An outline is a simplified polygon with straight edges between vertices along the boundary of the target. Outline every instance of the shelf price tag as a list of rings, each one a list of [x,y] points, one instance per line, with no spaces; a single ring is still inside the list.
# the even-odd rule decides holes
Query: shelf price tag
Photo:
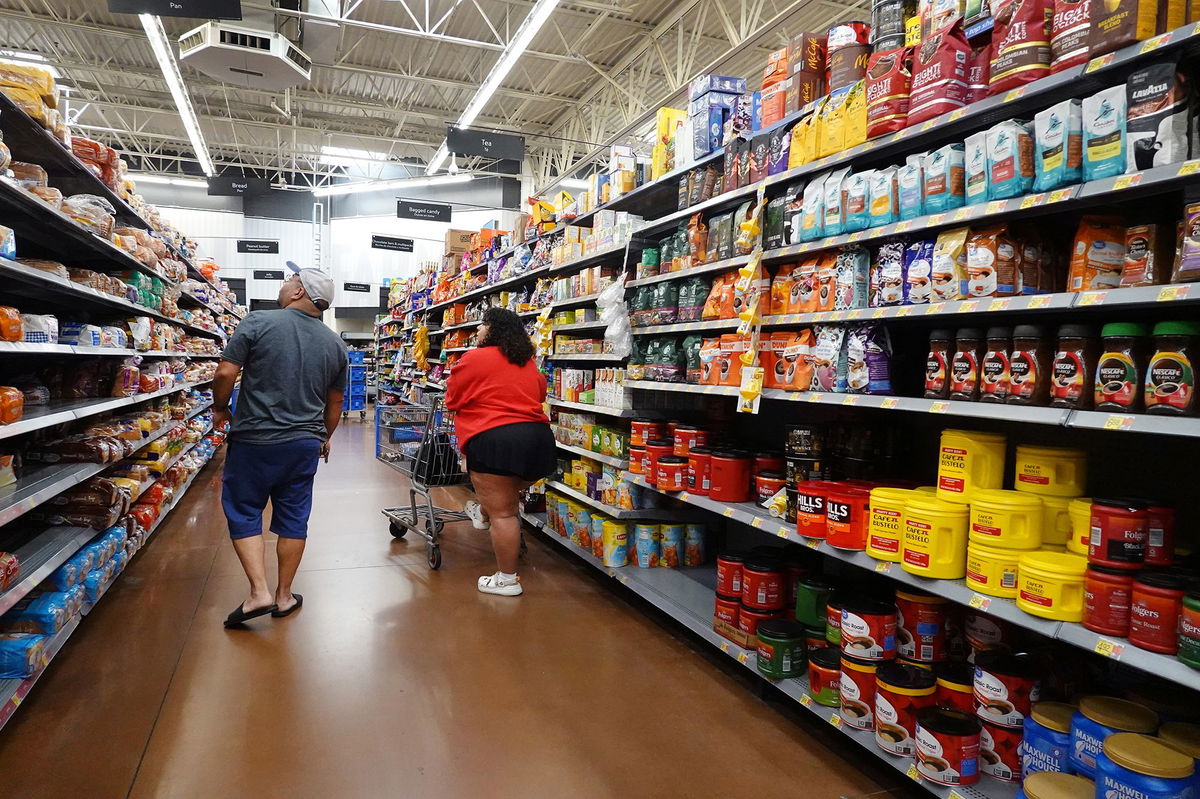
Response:
[[[810,392],[807,397],[807,401],[812,402],[822,402],[824,398],[823,394],[819,392]]]
[[[678,494],[680,500],[687,501],[690,497],[690,493],[687,491],[683,491]]]
[[[948,799],[966,799],[962,794],[955,790],[950,790],[948,793]]]
[[[1060,189],[1050,192],[1046,197],[1048,203],[1056,203],[1065,201],[1071,198],[1074,190],[1069,188],[1067,189]]]
[[[803,707],[810,707],[814,703],[811,697],[806,693],[801,696],[799,700]]]
[[[924,314],[929,315],[936,314],[940,312],[940,305],[931,303],[924,306]]]
[[[913,780],[919,780],[919,773],[915,764],[910,764],[906,772],[906,776]]]
[[[1113,659],[1120,659],[1125,649],[1125,645],[1103,638],[1098,638],[1093,650],[1097,653]]]
[[[911,225],[910,221],[907,220],[897,223],[894,227],[896,233],[902,233],[907,231],[910,229]]]
[[[961,118],[965,115],[967,109],[965,107],[959,108],[950,113],[947,119],[948,122],[952,122],[956,121]]]
[[[1157,302],[1163,302],[1179,300],[1187,298],[1189,293],[1189,285],[1184,285],[1166,286],[1160,289],[1156,299]]]
[[[968,606],[976,610],[986,611],[990,608],[991,598],[977,593],[974,593],[968,603]]]
[[[916,306],[907,305],[899,308],[896,314],[897,317],[906,317],[910,315],[913,311]]]
[[[986,213],[987,215],[1002,213],[1005,209],[1007,205],[1007,200],[996,200],[988,203],[986,207]]]
[[[847,395],[842,398],[841,404],[845,406],[855,405],[858,403],[859,397],[858,395]]]
[[[781,527],[776,530],[777,536],[781,538],[787,538],[789,534],[789,530],[785,527]]]
[[[987,311],[1002,311],[1007,310],[1010,306],[1011,300],[1007,298],[1003,298],[999,299],[995,299],[990,302]]]
[[[1083,74],[1089,74],[1107,66],[1114,60],[1114,53],[1110,53],[1090,60],[1084,69]]]
[[[1078,304],[1081,307],[1091,306],[1103,303],[1107,295],[1107,291],[1098,291],[1096,292],[1087,292],[1081,295]]]
[[[958,311],[961,313],[972,313],[978,308],[978,301],[965,301],[960,304]]]
[[[837,727],[841,727],[843,722],[839,714],[834,713],[829,718],[829,722],[832,726]]]
[[[1127,189],[1137,185],[1141,182],[1142,174],[1138,173],[1136,174],[1123,176],[1116,179],[1113,184],[1113,190],[1118,191]]]
[[[968,207],[964,207],[956,210],[953,217],[954,221],[961,221],[969,218],[972,214],[972,209]]]
[[[942,224],[945,219],[945,214],[941,213],[937,213],[929,216],[927,222],[927,226],[936,226]]]
[[[1024,88],[1018,88],[1009,91],[1004,95],[1003,103],[1009,103],[1023,96],[1024,92]]]
[[[1106,430],[1127,430],[1133,427],[1135,420],[1134,416],[1114,414],[1110,414],[1106,419],[1102,427]]]
[[[925,122],[920,128],[921,132],[925,132],[933,128],[937,120],[936,119],[932,119]]]
[[[731,507],[727,507],[722,512],[723,516],[728,518],[733,516],[735,512],[735,509]]]
[[[805,540],[805,542],[808,547],[814,549],[818,549],[820,545],[821,541],[820,539],[810,538]]]
[[[1026,210],[1034,207],[1045,195],[1029,195],[1024,197],[1019,204],[1019,210]]]
[[[748,654],[745,652],[740,652],[737,656],[738,662],[742,664],[746,664],[749,658]]]
[[[1169,41],[1171,37],[1171,33],[1166,33],[1147,40],[1143,42],[1139,50],[1139,54],[1145,54],[1153,51]]]
[[[729,649],[729,645],[726,641],[722,641],[719,646],[722,652],[727,653]]]
[[[884,409],[895,409],[899,404],[899,398],[895,397],[889,397],[882,400],[880,407]]]
[[[949,407],[949,403],[945,401],[935,401],[930,404],[929,411],[931,413],[939,414],[948,412]]]
[[[759,528],[762,526],[763,520],[761,517],[755,516],[751,521],[750,525],[755,528]]]
[[[1181,177],[1193,174],[1200,170],[1200,160],[1191,160],[1183,163],[1177,172],[1177,177]]]
[[[1052,298],[1048,295],[1041,295],[1030,298],[1026,306],[1031,309],[1048,307]]]
[[[874,570],[879,573],[886,573],[890,572],[892,566],[891,562],[885,561],[881,561],[876,563]]]

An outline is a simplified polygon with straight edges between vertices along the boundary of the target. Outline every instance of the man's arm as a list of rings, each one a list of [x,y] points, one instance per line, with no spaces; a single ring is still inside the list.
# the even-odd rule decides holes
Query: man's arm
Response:
[[[326,430],[326,439],[322,447],[321,455],[327,462],[330,452],[330,441],[341,419],[345,392],[343,388],[332,388],[327,390],[324,418]]]
[[[214,428],[220,430],[224,424],[231,421],[231,415],[229,406],[236,380],[241,370],[241,365],[225,360],[220,360],[213,384]]]

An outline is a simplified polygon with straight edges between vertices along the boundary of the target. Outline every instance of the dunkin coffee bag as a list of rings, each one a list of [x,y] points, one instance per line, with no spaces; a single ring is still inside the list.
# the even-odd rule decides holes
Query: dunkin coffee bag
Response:
[[[989,89],[990,94],[1003,92],[1030,82],[1049,74],[1051,59],[1050,41],[1053,12],[1053,0],[1001,0],[996,9]]]
[[[866,82],[867,104],[867,137],[872,138],[900,130],[905,126],[909,107],[909,95],[911,86],[912,48],[901,48],[872,54],[869,61]]]
[[[1055,73],[1087,61],[1089,57],[1090,8],[1092,0],[1055,0],[1051,28],[1051,72]]]
[[[1173,61],[1150,65],[1131,73],[1126,83],[1127,101],[1126,143],[1127,173],[1186,160],[1189,156],[1190,120],[1185,87]]]
[[[965,105],[968,91],[967,76],[972,49],[964,34],[959,19],[932,34],[917,47],[915,54],[907,125],[911,126]]]

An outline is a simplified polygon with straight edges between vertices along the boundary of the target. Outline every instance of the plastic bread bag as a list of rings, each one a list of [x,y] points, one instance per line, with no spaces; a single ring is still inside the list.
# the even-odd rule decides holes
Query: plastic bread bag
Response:
[[[47,637],[43,635],[24,633],[14,633],[10,634],[0,634],[0,679],[27,679],[37,670],[43,654]]]
[[[0,341],[19,342],[23,340],[24,331],[23,324],[23,318],[20,312],[15,308],[7,306],[0,306]]]
[[[46,187],[48,183],[48,175],[45,169],[40,165],[18,161],[13,161],[7,166],[13,175],[14,182],[19,186],[27,190],[37,187]]]
[[[110,238],[115,221],[115,208],[105,199],[95,195],[81,194],[65,198],[62,205],[62,211],[78,223],[106,239]]]
[[[63,199],[63,195],[61,191],[56,188],[39,186],[33,186],[28,189],[29,192],[40,199],[55,210],[61,210]]]
[[[70,276],[66,267],[61,263],[54,261],[38,259],[18,259],[18,263],[23,266],[35,269],[48,274],[51,274],[63,280],[69,280]]]
[[[0,552],[0,590],[6,590],[14,584],[19,576],[20,572],[20,565],[19,558],[15,554],[7,552]]]
[[[36,314],[22,314],[22,320],[24,331],[24,341],[28,343],[35,343],[54,344],[58,343],[58,319],[52,315]]]
[[[52,592],[25,598],[0,618],[0,625],[7,633],[30,633],[51,635],[62,629],[70,618],[67,606],[67,598],[62,592]]]
[[[36,374],[29,373],[10,378],[11,384],[23,393],[25,407],[44,405],[49,404],[51,393],[49,389]]]
[[[22,419],[25,400],[24,394],[20,389],[13,386],[0,386],[0,424],[12,424]]]
[[[835,325],[819,325],[814,328],[815,343],[810,350],[810,362],[813,370],[810,391],[837,391],[838,365],[841,355],[845,329]]]
[[[0,453],[0,488],[12,485],[17,481],[16,467],[17,465],[17,455],[10,453]],[[2,558],[5,553],[0,553],[0,590],[4,589],[3,570],[5,563]],[[11,390],[4,387],[0,387],[0,392]],[[6,424],[10,422],[0,421],[0,424]]]

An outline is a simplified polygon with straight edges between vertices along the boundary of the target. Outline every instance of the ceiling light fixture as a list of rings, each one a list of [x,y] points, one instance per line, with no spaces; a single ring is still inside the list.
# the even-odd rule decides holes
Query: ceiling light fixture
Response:
[[[153,51],[176,106],[199,165],[206,176],[215,175],[215,169],[209,153],[196,115],[185,87],[182,76],[160,19],[156,16],[148,14],[139,14],[139,18],[150,42]]]
[[[320,164],[336,166],[355,166],[362,163],[385,163],[390,161],[387,153],[362,149],[325,145],[321,148],[319,159]]]
[[[141,173],[129,173],[128,177],[135,181],[135,183],[147,183],[180,186],[207,187],[207,181],[197,178],[192,178],[176,177],[163,174]]]
[[[538,0],[518,29],[454,126],[460,129],[468,128],[481,112],[517,61],[529,46],[532,40],[558,4],[560,0]],[[440,168],[450,153],[444,140],[426,167],[426,174],[432,175]]]
[[[319,187],[313,190],[313,195],[317,197],[335,196],[388,190],[393,189],[422,187],[465,183],[473,180],[474,176],[470,174],[460,174],[429,177],[406,178],[390,180],[361,182],[338,184]]]

